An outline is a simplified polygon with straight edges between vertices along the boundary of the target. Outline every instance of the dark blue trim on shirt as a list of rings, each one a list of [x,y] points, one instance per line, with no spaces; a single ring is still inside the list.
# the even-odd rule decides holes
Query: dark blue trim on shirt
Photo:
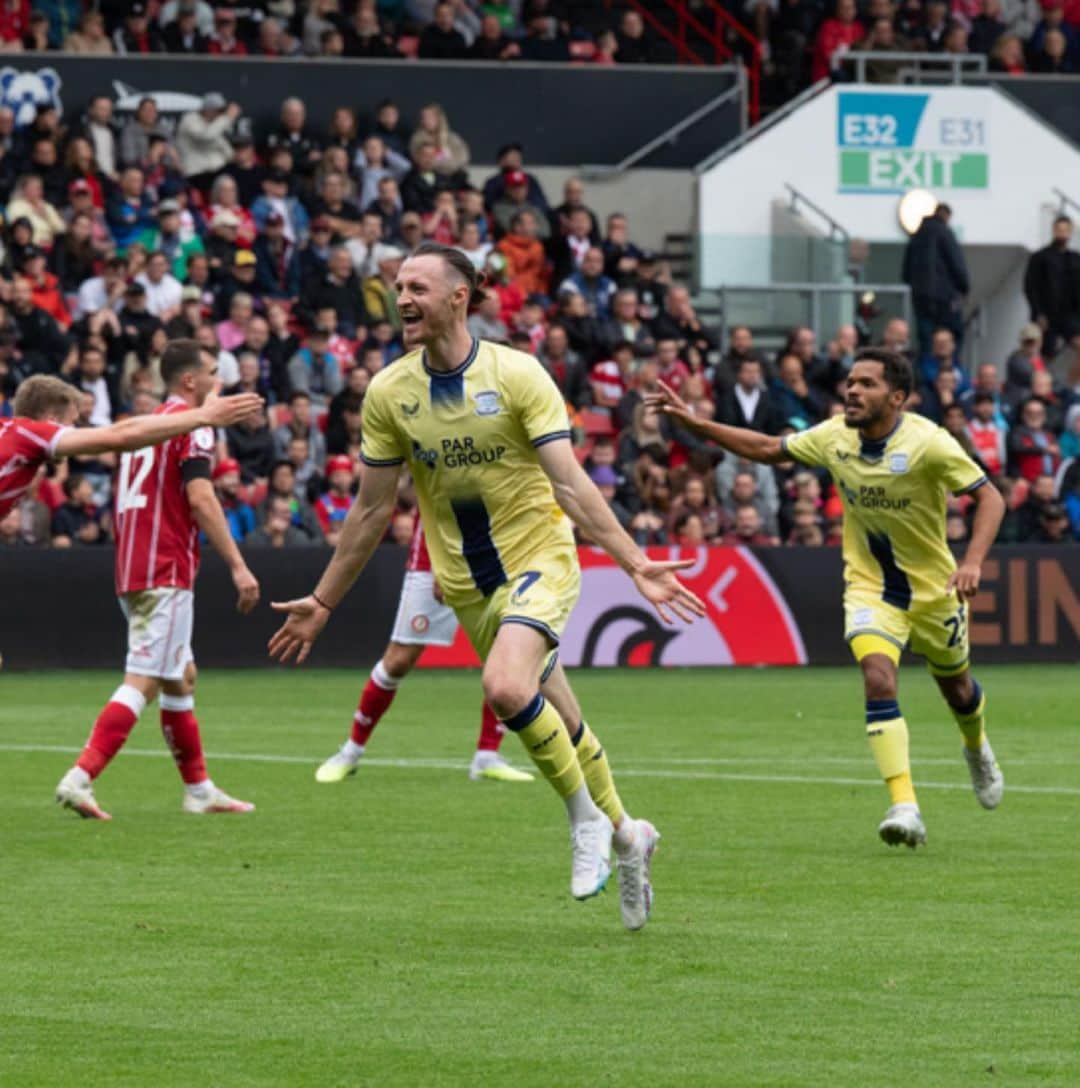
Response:
[[[362,463],[372,467],[393,467],[398,466],[404,463],[404,458],[375,459],[361,453],[360,458]]]
[[[896,563],[891,542],[886,534],[867,531],[866,536],[869,549],[882,570],[884,587],[881,598],[887,603],[906,611],[910,608],[912,597],[912,589],[907,575]]]
[[[426,350],[422,354],[422,365],[429,376],[437,378],[448,378],[463,375],[465,371],[476,359],[480,344],[479,340],[473,338],[469,354],[464,361],[455,368],[445,371],[432,369],[428,364]]]
[[[537,448],[551,442],[564,439],[568,440],[572,438],[570,430],[562,430],[544,435],[532,441],[532,445]]]
[[[860,457],[865,460],[872,461],[880,460],[884,455],[885,449],[888,442],[898,431],[903,421],[903,414],[901,413],[892,429],[884,437],[877,439],[867,439],[860,434]]]
[[[989,482],[989,478],[984,475],[968,486],[953,493],[958,496],[970,494]]]
[[[508,581],[499,553],[491,534],[490,519],[482,498],[451,499],[451,507],[462,538],[462,555],[468,566],[476,586],[485,597],[489,596],[500,586]]]

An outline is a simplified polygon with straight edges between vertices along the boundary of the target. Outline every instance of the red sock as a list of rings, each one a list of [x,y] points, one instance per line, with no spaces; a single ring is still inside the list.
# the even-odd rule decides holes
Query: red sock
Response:
[[[198,723],[193,711],[194,701],[193,696],[176,696],[162,695],[159,702],[162,732],[185,784],[193,785],[206,781],[208,777]]]
[[[500,722],[492,709],[484,702],[482,710],[482,717],[481,728],[477,745],[477,751],[498,751],[506,731],[505,726]]]
[[[382,717],[389,708],[395,697],[397,688],[397,681],[386,672],[380,660],[376,665],[363,690],[353,722],[351,732],[351,740],[358,745],[365,745]]]
[[[145,705],[145,699],[138,690],[123,684],[114,694],[98,716],[87,744],[75,763],[92,778],[97,778],[115,756],[127,739]]]

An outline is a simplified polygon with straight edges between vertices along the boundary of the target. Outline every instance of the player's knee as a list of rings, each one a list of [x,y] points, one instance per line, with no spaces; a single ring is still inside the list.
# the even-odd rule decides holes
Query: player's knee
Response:
[[[193,692],[195,687],[198,671],[197,667],[193,660],[186,666],[183,677],[183,682],[188,694]]]
[[[895,669],[890,661],[882,655],[871,655],[860,662],[864,678],[865,695],[867,699],[878,700],[890,700],[896,698],[897,689]]]
[[[382,665],[386,672],[395,680],[403,679],[413,668],[423,649],[423,646],[413,646],[400,643],[390,642],[382,658]]]
[[[483,685],[485,699],[500,719],[504,721],[520,712],[536,694],[536,684],[529,685],[524,679],[515,677],[504,672],[489,672],[485,670]]]

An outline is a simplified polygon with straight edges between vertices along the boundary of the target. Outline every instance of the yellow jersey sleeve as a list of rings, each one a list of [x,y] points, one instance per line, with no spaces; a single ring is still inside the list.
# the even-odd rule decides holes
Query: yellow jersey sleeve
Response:
[[[570,439],[571,433],[566,405],[554,381],[537,360],[529,356],[526,364],[512,369],[513,401],[519,419],[532,446],[537,447],[559,439]]]
[[[385,383],[372,382],[364,399],[362,418],[361,460],[366,464],[378,467],[400,465],[405,461],[407,453],[400,434],[393,424],[392,405],[385,391]]]
[[[958,495],[972,492],[988,481],[982,468],[974,462],[954,438],[943,429],[938,429],[928,444],[926,454],[926,467],[935,478],[941,480],[950,492]]]
[[[782,450],[794,460],[808,466],[818,466],[827,464],[827,455],[828,443],[834,428],[833,420],[827,420],[804,431],[786,436],[781,441]]]

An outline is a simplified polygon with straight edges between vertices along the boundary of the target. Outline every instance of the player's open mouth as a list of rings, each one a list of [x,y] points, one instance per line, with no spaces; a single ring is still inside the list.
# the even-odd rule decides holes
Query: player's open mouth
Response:
[[[414,327],[420,324],[422,320],[421,315],[409,313],[401,313],[401,320],[404,327]]]

